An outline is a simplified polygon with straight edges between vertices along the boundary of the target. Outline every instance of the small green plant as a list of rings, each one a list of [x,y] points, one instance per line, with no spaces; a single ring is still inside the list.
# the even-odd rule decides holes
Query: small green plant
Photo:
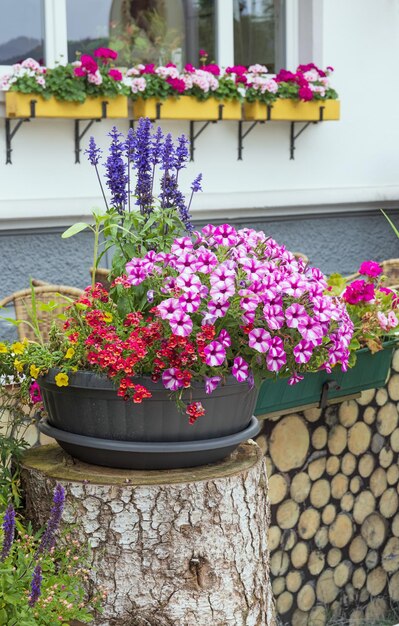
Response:
[[[65,500],[64,488],[58,483],[54,492],[53,505],[45,532],[34,534],[30,525],[26,529],[22,527],[16,534],[16,514],[12,505],[8,506],[3,516],[2,548],[0,555],[0,624],[6,626],[54,626],[58,624],[68,624],[73,619],[87,624],[92,621],[94,612],[99,610],[103,593],[99,592],[87,596],[85,589],[89,576],[88,561],[89,553],[69,534],[64,537],[64,546],[56,546],[56,540]]]

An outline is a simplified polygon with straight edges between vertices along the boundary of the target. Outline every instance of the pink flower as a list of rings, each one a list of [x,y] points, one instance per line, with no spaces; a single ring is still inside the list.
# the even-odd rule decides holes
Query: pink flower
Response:
[[[182,272],[189,273],[195,273],[198,265],[197,260],[195,255],[187,251],[183,251],[178,254],[177,258],[174,262],[174,266],[179,272],[184,273]]]
[[[298,303],[294,303],[288,307],[285,312],[286,322],[287,326],[291,328],[298,328],[298,323],[306,323],[309,317],[304,307]]]
[[[208,309],[210,314],[216,318],[220,318],[225,316],[231,304],[227,301],[219,300],[220,301],[215,301],[211,300],[210,302],[209,300],[207,307]]]
[[[29,389],[29,393],[31,402],[34,404],[41,402],[42,402],[42,398],[40,388],[36,380],[30,385]]]
[[[210,274],[215,266],[217,265],[218,261],[216,255],[202,246],[197,250],[197,271],[202,272],[200,273]]]
[[[374,278],[378,276],[383,273],[383,269],[377,262],[369,260],[371,261],[366,261],[362,263],[359,269],[359,273],[363,275],[365,275]]]
[[[190,335],[193,327],[193,323],[190,317],[182,310],[178,309],[169,317],[169,323],[173,334],[179,336],[185,337]]]
[[[94,74],[98,69],[98,65],[94,59],[89,55],[84,54],[80,56],[80,60],[83,69],[88,73],[92,73]]]
[[[95,57],[96,57],[104,59],[109,59],[116,60],[118,56],[118,54],[116,51],[109,48],[102,47],[97,49],[93,53]]]
[[[230,279],[231,280],[220,281],[213,284],[210,290],[210,295],[214,301],[219,302],[217,301],[225,302],[235,294],[235,288],[234,281]]]
[[[169,319],[175,312],[179,308],[180,304],[178,300],[174,298],[169,298],[160,303],[157,307],[158,313],[162,319]]]
[[[302,336],[305,341],[313,342],[318,343],[323,336],[323,330],[321,325],[313,320],[312,318],[308,317],[307,320],[304,319],[299,322],[298,326],[298,330]]]
[[[273,330],[277,330],[283,327],[285,319],[283,309],[283,307],[279,305],[274,305],[266,304],[263,309],[263,314],[269,328]]]
[[[232,372],[233,376],[237,379],[238,382],[244,382],[248,377],[249,371],[249,367],[247,362],[241,357],[236,357],[233,363]]]
[[[399,323],[399,322],[394,312],[392,311],[391,310],[388,314],[388,323],[391,328],[395,328]]]
[[[187,313],[192,313],[198,310],[201,303],[201,299],[197,290],[191,288],[184,292],[183,295],[179,298],[179,302],[182,310]]]
[[[267,354],[266,359],[266,366],[268,370],[273,372],[277,372],[285,365],[287,358],[285,352],[281,351],[274,355]]]
[[[220,376],[214,376],[212,377],[205,377],[205,388],[206,394],[211,394],[217,388],[221,381],[222,380]]]
[[[182,373],[180,369],[172,367],[173,368],[166,369],[162,374],[162,381],[165,388],[172,391],[176,391],[183,386],[182,377]]]
[[[108,73],[108,75],[116,81],[122,81],[123,77],[122,73],[119,70],[115,69],[110,69]]]
[[[172,88],[174,90],[181,94],[185,92],[186,86],[185,81],[181,79],[177,78],[173,78],[169,76],[166,80],[166,81]]]
[[[193,249],[193,243],[189,237],[181,237],[175,239],[171,247],[171,252],[174,254],[178,255],[183,252],[191,252]]]
[[[249,347],[250,347],[261,353],[265,353],[269,350],[271,342],[271,336],[269,332],[262,328],[255,328],[249,332],[248,336],[249,342],[248,340]]]
[[[301,375],[296,372],[293,372],[292,376],[289,378],[288,383],[291,387],[292,386],[304,379],[304,376]]]
[[[224,224],[215,228],[214,234],[214,238],[216,242],[220,245],[227,246],[234,246],[237,242],[237,232],[235,228],[227,224]]]
[[[226,348],[230,347],[231,345],[231,339],[229,333],[224,329],[222,329],[219,334],[218,339],[219,342]]]
[[[380,311],[378,311],[377,314],[378,321],[380,326],[383,330],[388,330],[389,326],[388,319],[385,314]]]
[[[212,341],[211,343],[207,345],[204,349],[205,359],[206,364],[212,367],[218,366],[222,365],[226,357],[226,351],[224,347],[220,342],[216,341]]]
[[[303,340],[301,340],[293,349],[294,358],[297,363],[302,364],[307,363],[310,359],[312,357],[314,346],[313,344]]]
[[[298,94],[300,99],[304,101],[311,101],[313,98],[313,91],[307,86],[303,86],[299,88]]]
[[[375,296],[375,292],[374,285],[363,280],[356,280],[348,285],[343,295],[343,299],[350,304],[357,304],[362,301],[367,302],[373,300]]]
[[[192,288],[199,292],[203,286],[199,278],[194,274],[193,274],[186,271],[176,278],[176,285],[180,287],[182,290],[186,291]]]

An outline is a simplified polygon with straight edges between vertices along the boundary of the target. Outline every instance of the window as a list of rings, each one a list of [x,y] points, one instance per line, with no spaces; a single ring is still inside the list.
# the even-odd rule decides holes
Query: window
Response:
[[[68,57],[71,62],[76,58],[76,52],[92,53],[99,46],[111,47],[119,52],[119,64],[128,66],[139,63],[150,63],[163,64],[171,61],[181,66],[188,62],[194,63],[198,62],[198,51],[202,48],[207,50],[211,59],[215,57],[215,20],[213,0],[67,0]]]
[[[283,63],[280,52],[281,40],[280,30],[282,25],[281,12],[281,3],[277,0],[234,0],[234,64],[247,66],[257,63],[266,65],[270,71],[278,71]]]
[[[10,65],[21,61],[30,56],[43,64],[44,58],[44,42],[43,11],[42,0],[2,0],[1,5],[0,36],[0,65]]]

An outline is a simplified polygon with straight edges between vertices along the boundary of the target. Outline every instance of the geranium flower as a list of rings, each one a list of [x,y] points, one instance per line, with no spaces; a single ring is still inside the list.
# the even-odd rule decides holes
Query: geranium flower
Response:
[[[270,333],[264,329],[260,328],[255,328],[249,332],[248,337],[248,345],[252,348],[261,353],[264,353],[268,351],[270,347],[270,343],[271,337]]]
[[[375,289],[374,285],[363,280],[355,280],[347,286],[345,291],[343,295],[343,299],[350,304],[357,304],[360,302],[369,302],[373,300],[375,296]]]
[[[224,347],[219,341],[213,341],[205,347],[204,351],[206,364],[212,367],[214,367],[222,365],[226,357],[226,351]]]
[[[365,261],[360,265],[359,272],[360,274],[368,276],[373,278],[377,277],[383,273],[383,268],[377,262],[369,260],[370,261]]]

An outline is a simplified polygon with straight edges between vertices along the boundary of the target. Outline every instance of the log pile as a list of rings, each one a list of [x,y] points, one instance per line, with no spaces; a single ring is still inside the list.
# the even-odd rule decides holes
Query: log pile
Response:
[[[310,409],[301,413],[287,415],[276,421],[265,421],[263,434],[269,480],[272,517],[269,539],[272,587],[276,602],[276,608],[282,622],[294,626],[323,626],[331,615],[349,615],[351,624],[356,624],[359,619],[380,619],[387,611],[390,603],[399,601],[399,467],[398,463],[399,441],[399,349],[394,355],[390,378],[384,389],[364,391],[358,400],[350,400],[324,410]]]

